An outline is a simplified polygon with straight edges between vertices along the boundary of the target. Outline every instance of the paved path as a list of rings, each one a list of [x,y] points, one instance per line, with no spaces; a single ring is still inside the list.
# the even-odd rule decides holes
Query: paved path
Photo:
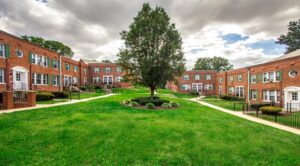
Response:
[[[299,135],[300,135],[300,130],[295,128],[290,127],[276,123],[269,121],[258,118],[244,114],[241,112],[234,111],[226,109],[216,106],[212,104],[207,103],[207,102],[196,100],[196,98],[192,99],[188,99],[188,100],[196,102],[201,104],[215,109],[232,115],[237,116],[244,119],[248,119],[247,120],[262,124],[269,126],[286,131]]]
[[[12,109],[4,110],[0,111],[0,114],[16,112],[21,111],[31,110],[35,109],[46,108],[57,106],[72,104],[83,102],[84,102],[97,99],[104,98],[115,95],[117,94],[109,94],[107,95],[100,96],[89,98],[78,100],[72,100],[67,102],[63,102],[54,104],[39,104],[33,107],[29,107],[23,108]]]

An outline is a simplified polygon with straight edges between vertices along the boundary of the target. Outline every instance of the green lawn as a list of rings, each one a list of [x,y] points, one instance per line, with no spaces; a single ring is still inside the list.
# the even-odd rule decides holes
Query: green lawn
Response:
[[[69,99],[58,99],[60,100],[56,100],[42,101],[37,101],[37,104],[54,104],[58,103],[65,102],[69,101]]]
[[[121,104],[121,100],[141,96],[143,92],[136,94],[129,90],[122,90],[122,94],[77,104],[0,115],[0,165],[248,165],[300,165],[300,137],[296,135],[229,115],[201,105],[178,98],[167,98],[181,104],[180,109],[155,111],[126,107]]]
[[[238,111],[242,111],[243,107],[243,105],[246,103],[243,101],[232,101],[220,99],[212,98],[206,98],[204,99],[203,100],[203,101],[226,109]]]
[[[94,97],[100,96],[104,95],[104,92],[102,91],[98,91],[100,92],[86,92],[80,93],[80,99],[84,99]],[[37,101],[37,104],[54,104],[64,102],[70,101],[70,99],[68,98],[64,99],[57,99],[46,101]],[[72,94],[72,99],[79,99],[79,93],[76,92]]]

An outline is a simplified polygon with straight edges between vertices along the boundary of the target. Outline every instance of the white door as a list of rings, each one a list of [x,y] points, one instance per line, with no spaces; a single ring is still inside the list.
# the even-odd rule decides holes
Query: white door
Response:
[[[192,83],[192,89],[198,92],[202,92],[202,83]]]
[[[111,76],[103,76],[103,84],[105,84],[109,85],[113,83],[113,77]]]
[[[25,68],[21,67],[16,67],[12,68],[13,70],[13,89],[16,90],[28,90],[28,72]]]

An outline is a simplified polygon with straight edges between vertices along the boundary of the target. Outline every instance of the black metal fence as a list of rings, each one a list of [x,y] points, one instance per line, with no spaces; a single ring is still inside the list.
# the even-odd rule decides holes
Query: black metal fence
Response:
[[[300,128],[300,112],[284,111],[285,110],[284,108],[282,112],[275,114],[266,114],[262,113],[259,109],[259,107],[251,107],[251,105],[249,104],[245,104],[243,107],[243,113],[249,115],[253,116],[266,120],[281,124],[297,128]],[[290,109],[290,106],[289,107]]]
[[[13,101],[14,103],[27,102],[27,92],[25,91],[14,91],[13,94]]]
[[[69,98],[70,100],[75,99],[81,100],[80,99],[80,91],[69,91]]]

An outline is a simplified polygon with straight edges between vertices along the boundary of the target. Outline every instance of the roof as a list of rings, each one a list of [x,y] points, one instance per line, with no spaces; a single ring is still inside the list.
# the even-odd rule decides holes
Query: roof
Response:
[[[277,58],[271,60],[266,63],[271,62],[272,62],[280,60],[282,60],[295,57],[299,56],[300,58],[300,49],[296,50],[287,54],[285,54]]]
[[[93,63],[102,63],[98,61],[97,60],[87,59],[86,59],[81,59],[84,63],[88,64]]]

